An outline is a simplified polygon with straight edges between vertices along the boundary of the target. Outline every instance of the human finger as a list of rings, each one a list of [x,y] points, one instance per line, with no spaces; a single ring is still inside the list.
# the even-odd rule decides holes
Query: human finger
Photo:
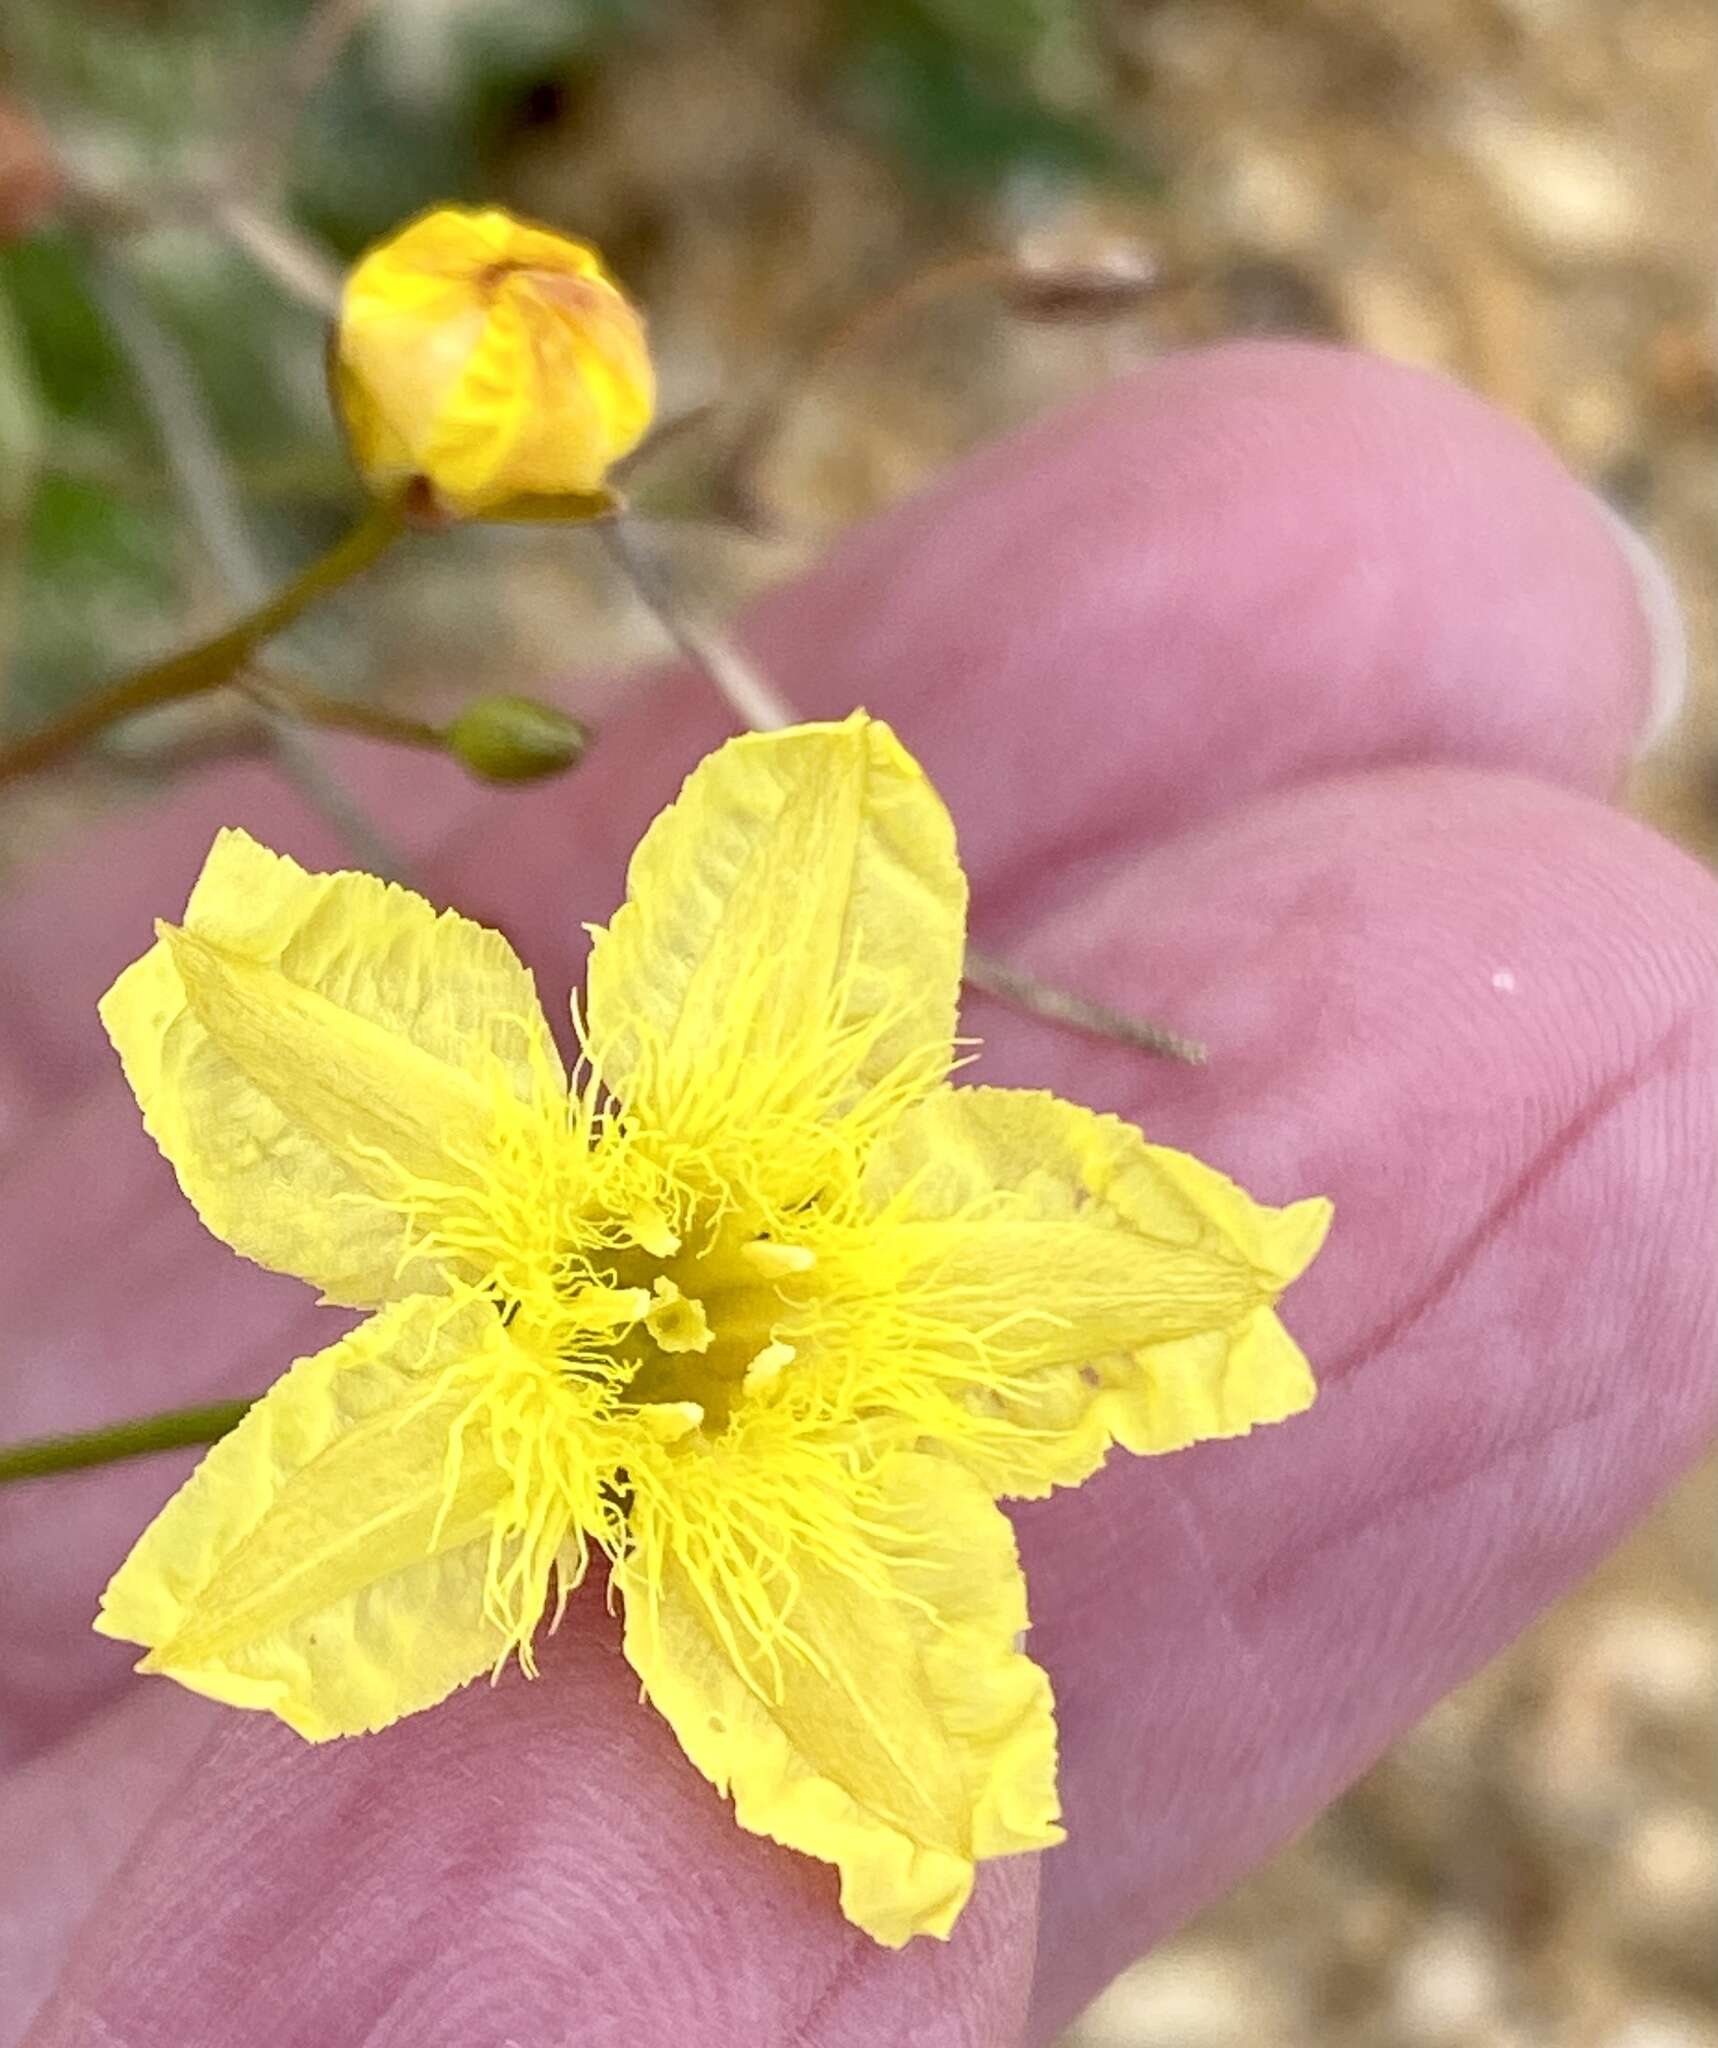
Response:
[[[1531,434],[1448,382],[1353,352],[1252,342],[1169,358],[973,457],[933,488],[848,537],[814,572],[754,610],[742,635],[783,693],[808,716],[841,715],[858,703],[899,723],[956,811],[981,918],[997,906],[1079,892],[1084,861],[1118,843],[1167,838],[1257,792],[1334,771],[1419,759],[1511,767],[1598,794],[1611,789],[1677,669],[1674,626],[1650,570],[1641,582],[1606,513]],[[618,711],[575,778],[529,794],[476,791],[446,764],[364,748],[336,757],[391,835],[437,889],[514,927],[547,973],[569,972],[580,956],[582,920],[605,915],[641,827],[732,722],[702,679],[677,669]],[[217,826],[236,823],[318,867],[348,862],[332,830],[263,767],[212,770],[41,869],[0,908],[8,1000],[0,1012],[0,1154],[36,1116],[110,1070],[93,1004],[165,905],[180,901]]]
[[[1290,1311],[1326,1382],[1312,1414],[1248,1441],[1148,1463],[1119,1458],[1090,1485],[1020,1514],[1036,1624],[1031,1642],[1058,1684],[1069,1843],[1042,1860],[1037,2027],[1043,2032],[1122,1960],[1293,1828],[1594,1555],[1685,1458],[1704,1421],[1713,1311],[1711,885],[1639,828],[1536,784],[1448,772],[1371,779],[1288,795],[1110,875],[1081,916],[1020,936],[1066,966],[1106,967],[1119,995],[1146,971],[1185,991],[1231,1064],[1141,1090],[1140,1068],[998,1015],[987,1079],[1030,1075],[1125,1110],[1279,1196],[1319,1185],[1337,1197],[1337,1230]],[[373,2009],[371,2041],[434,2040],[438,1954],[457,1975],[468,1952],[441,1863],[414,1850],[424,1808],[441,1801],[476,1844],[498,1811],[477,1792],[509,1771],[569,1801],[560,1826],[461,1853],[482,1898],[549,1891],[559,1938],[485,1941],[484,1986],[524,2020],[576,1982],[584,2011],[640,2047],[684,2029],[680,1984],[658,1995],[616,1958],[607,1901],[627,1899],[646,1955],[684,1954],[707,2040],[794,2041],[807,2025],[795,1986],[826,1971],[886,2041],[903,1984],[959,2040],[963,2013],[997,2024],[958,1959],[907,1966],[854,1940],[835,1914],[831,1874],[745,1837],[643,1708],[613,1690],[626,1682],[596,1602],[584,1602],[541,1685],[468,1692],[454,1706],[327,1757],[268,1727],[236,1730],[156,1825],[96,1912],[40,2041],[57,2047],[96,2020],[135,2044],[214,2041],[236,2009],[259,2040],[311,2038],[278,2031],[257,1954],[297,1982],[350,1918],[358,1816],[389,1911],[367,1917],[363,1971],[415,1987],[410,2003]],[[767,1960],[729,1931],[714,1945],[696,1916],[718,1892],[775,1934]],[[716,1983],[711,1951],[740,1955],[743,1992]],[[322,1974],[317,1996],[366,1996]]]

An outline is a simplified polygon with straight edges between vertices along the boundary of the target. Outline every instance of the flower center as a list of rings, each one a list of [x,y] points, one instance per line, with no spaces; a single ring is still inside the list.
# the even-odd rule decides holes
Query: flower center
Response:
[[[805,1299],[804,1279],[817,1264],[811,1250],[743,1227],[731,1215],[709,1223],[695,1218],[679,1233],[658,1215],[628,1216],[613,1233],[625,1240],[597,1258],[576,1257],[564,1285],[565,1310],[584,1347],[587,1332],[622,1370],[623,1401],[631,1408],[676,1408],[681,1429],[720,1433],[742,1394],[776,1377],[796,1356],[789,1332]]]

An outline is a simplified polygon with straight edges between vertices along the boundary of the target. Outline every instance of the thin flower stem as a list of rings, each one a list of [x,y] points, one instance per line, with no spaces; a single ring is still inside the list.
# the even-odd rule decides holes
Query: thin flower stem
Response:
[[[285,53],[272,53],[256,94],[247,136],[240,141],[231,170],[232,183],[240,190],[272,194],[283,184],[293,143],[307,108],[334,69],[349,42],[379,6],[379,0],[314,0]]]
[[[321,315],[332,317],[338,309],[343,274],[322,248],[277,213],[234,192],[226,185],[205,179],[146,186],[140,191],[132,181],[121,190],[72,158],[62,160],[71,184],[66,212],[92,233],[105,238],[132,238],[168,224],[197,226],[226,240],[287,293]]]
[[[164,327],[104,239],[98,236],[92,249],[92,285],[115,339],[129,363],[142,402],[153,420],[167,469],[183,512],[232,606],[251,609],[265,600],[272,582],[249,529],[239,491],[192,366],[174,335]],[[264,708],[262,721],[265,743],[278,769],[338,833],[357,862],[392,880],[410,881],[407,862],[313,745],[301,722]],[[252,658],[252,672],[266,674],[273,664],[260,650]]]
[[[0,1447],[0,1485],[86,1469],[181,1448],[212,1445],[236,1426],[253,1403],[242,1399],[154,1414],[88,1432],[49,1437]]]
[[[680,605],[667,571],[637,523],[620,510],[593,523],[636,595],[673,641],[705,675],[747,731],[776,730],[796,722],[796,714],[768,680],[726,637],[692,619]]]
[[[162,324],[121,257],[100,238],[92,236],[87,254],[89,291],[127,365],[145,411],[151,421],[174,496],[229,606],[248,609],[262,603],[273,583],[249,541],[239,494],[191,361],[176,336]]]
[[[443,752],[447,749],[447,736],[443,727],[367,702],[330,697],[296,675],[289,674],[280,664],[272,662],[240,683],[248,695],[267,709],[283,711],[302,724],[343,731],[396,744]]]
[[[205,221],[294,299],[331,320],[339,311],[342,271],[315,242],[284,219],[227,191],[212,190],[202,200]]]
[[[71,708],[58,719],[0,751],[0,784],[50,765],[114,723],[139,712],[213,690],[234,679],[259,647],[300,615],[312,603],[350,580],[380,557],[405,529],[397,511],[375,504],[343,538],[280,591],[223,632],[164,659],[140,667]]]
[[[1209,1050],[1200,1042],[1183,1037],[1151,1022],[1101,1005],[1028,975],[992,955],[969,947],[965,957],[964,976],[968,986],[1007,1002],[1045,1020],[1185,1063],[1197,1065],[1206,1063]]]
[[[682,609],[660,560],[623,512],[594,523],[637,596],[679,648],[697,665],[746,729],[775,730],[795,722],[797,714],[763,674],[723,634],[690,618]],[[1202,1064],[1208,1056],[1205,1047],[1152,1022],[1108,1008],[1025,973],[969,945],[964,958],[966,984],[1053,1023],[1189,1064]]]

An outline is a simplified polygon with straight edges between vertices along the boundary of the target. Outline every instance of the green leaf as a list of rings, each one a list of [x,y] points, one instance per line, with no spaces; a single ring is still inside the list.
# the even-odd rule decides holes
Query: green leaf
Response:
[[[1005,64],[1023,67],[1040,53],[1051,36],[1074,25],[1078,11],[1070,0],[918,0],[918,11],[955,42]]]
[[[438,0],[423,9],[398,0],[392,34],[361,33],[308,110],[294,157],[296,211],[334,247],[349,257],[409,217],[439,202],[485,199],[491,192],[490,160],[528,89],[589,63],[633,22],[639,0],[482,0]]]
[[[130,398],[123,362],[88,291],[84,253],[75,237],[62,230],[48,230],[0,251],[0,287],[12,306],[23,347],[44,405],[63,419],[100,426],[135,425],[138,410]]]
[[[849,105],[930,184],[956,188],[989,187],[1022,170],[1143,186],[1155,181],[1150,167],[1095,120],[1050,105],[1030,83],[1030,57],[1061,11],[1051,0],[1004,0],[993,16],[975,0],[853,0],[845,75],[837,83]]]
[[[6,295],[0,291],[0,541],[8,537],[8,531],[26,512],[42,462],[47,436],[44,403],[23,332]]]
[[[100,485],[49,472],[40,475],[25,526],[17,655],[12,674],[7,723],[23,728],[53,712],[122,664],[146,654],[172,631],[177,612],[173,539],[159,518],[106,492]]]

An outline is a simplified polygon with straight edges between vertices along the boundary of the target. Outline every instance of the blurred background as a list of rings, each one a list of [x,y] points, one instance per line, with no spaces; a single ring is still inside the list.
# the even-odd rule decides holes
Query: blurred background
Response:
[[[408,213],[442,198],[494,199],[596,240],[651,319],[667,416],[721,399],[666,446],[638,485],[699,605],[725,609],[815,554],[834,531],[908,491],[966,447],[1166,347],[1248,331],[1332,336],[1454,374],[1534,426],[1653,541],[1678,583],[1691,634],[1692,690],[1679,722],[1639,770],[1630,801],[1706,859],[1718,854],[1718,389],[1712,297],[1718,13],[1701,0],[783,0],[5,0],[0,17],[0,732],[17,735],[114,671],[219,625],[335,536],[358,505],[322,389],[326,307],[343,261]],[[1069,2048],[1468,2048],[1718,2048],[1718,1825],[1712,1779],[1718,1469],[1708,1465],[1590,1581],[1411,1734],[1296,1844],[1119,1981],[1069,2035]],[[404,550],[300,633],[324,688],[424,714],[542,677],[560,700],[596,711],[660,641],[596,549],[554,534],[479,529]],[[96,813],[147,799],[189,760],[262,741],[243,702],[193,706],[135,723],[0,805],[0,880]],[[1021,283],[1060,272],[1086,281],[1073,296]]]

